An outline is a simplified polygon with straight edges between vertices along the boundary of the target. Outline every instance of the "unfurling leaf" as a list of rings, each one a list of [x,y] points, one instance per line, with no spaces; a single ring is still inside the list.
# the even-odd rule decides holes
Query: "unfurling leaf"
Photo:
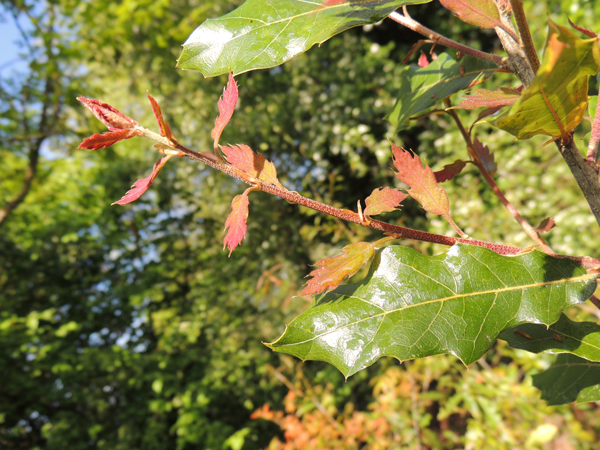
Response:
[[[568,20],[570,25],[574,28],[586,35],[593,38],[597,37],[597,34],[591,30],[574,24],[569,18]]]
[[[96,150],[106,148],[122,140],[131,138],[137,136],[142,136],[142,131],[131,129],[114,129],[117,130],[101,134],[95,134],[85,139],[77,148],[82,149]]]
[[[383,188],[378,188],[374,189],[369,197],[365,201],[366,208],[363,213],[367,216],[372,216],[396,210],[398,208],[403,205],[400,204],[408,195],[399,190],[388,187]]]
[[[410,187],[408,194],[419,202],[426,211],[448,217],[449,215],[449,202],[448,197],[444,189],[437,184],[436,177],[431,169],[426,164],[424,168],[419,157],[403,149],[391,144],[394,157],[394,165],[398,172],[396,174],[397,178]]]
[[[277,173],[274,164],[267,160],[263,155],[254,153],[250,147],[241,143],[239,146],[228,147],[224,146],[220,147],[226,157],[226,160],[234,167],[251,176],[267,183],[272,184],[284,189],[277,177]]]
[[[460,173],[466,165],[467,161],[457,160],[452,163],[444,166],[442,170],[434,172],[435,178],[437,183],[441,183],[450,180]]]
[[[113,203],[121,205],[125,204],[130,203],[138,199],[150,186],[156,178],[158,174],[162,169],[166,163],[173,155],[169,155],[159,159],[155,164],[152,171],[151,175],[146,178],[138,180],[134,183],[133,188],[128,191],[121,199]]]
[[[215,121],[215,125],[211,133],[211,137],[215,140],[215,148],[218,144],[222,131],[229,122],[235,109],[238,99],[238,89],[232,73],[230,71],[228,83],[221,97],[218,102],[219,116]]]
[[[473,90],[468,97],[452,109],[473,109],[481,107],[486,107],[490,108],[495,107],[499,107],[511,105],[517,101],[521,95],[518,90],[506,88],[501,88],[496,91],[491,91],[483,89]]]
[[[310,308],[293,320],[279,339],[268,346],[274,350],[287,353],[304,360],[321,360],[333,364],[347,377],[372,364],[382,356],[391,356],[401,361],[450,352],[468,365],[479,359],[493,345],[500,332],[531,322],[550,325],[558,320],[562,311],[589,298],[596,288],[596,274],[589,274],[577,263],[566,258],[555,258],[536,250],[513,257],[502,256],[482,247],[457,244],[439,256],[426,256],[406,247],[390,246],[375,251],[369,274],[359,284],[342,286],[314,300]]]
[[[375,247],[372,243],[360,242],[345,246],[342,250],[344,254],[334,257],[326,258],[317,262],[315,265],[318,269],[312,271],[309,276],[314,277],[309,280],[306,286],[302,292],[302,295],[315,295],[337,287],[345,278],[353,276],[364,264],[370,260],[373,255]]]
[[[426,67],[429,65],[429,61],[425,53],[421,51],[421,54],[418,61],[418,66],[421,67]]]
[[[249,212],[248,210],[249,202],[248,195],[250,188],[243,192],[245,193],[239,195],[234,198],[231,204],[231,212],[227,218],[225,224],[225,230],[229,229],[224,239],[224,248],[229,247],[229,256],[233,251],[241,242],[245,237],[247,230],[247,226],[246,224]]]
[[[549,35],[545,51],[544,59],[536,76],[529,87],[522,94],[520,98],[505,115],[497,119],[495,123],[500,128],[514,135],[519,139],[527,139],[540,134],[558,137],[563,135],[561,128],[567,132],[571,131],[581,123],[588,105],[588,77],[597,73],[600,67],[600,52],[598,48],[598,38],[582,39],[576,36],[567,28],[549,21]]]
[[[94,99],[89,99],[82,97],[76,98],[95,115],[94,116],[110,129],[114,128],[119,130],[132,128],[138,125],[138,122],[124,115],[119,111],[113,107],[107,104]]]
[[[490,28],[499,27],[516,38],[514,31],[504,25],[501,20],[498,8],[494,0],[440,0],[441,4],[456,15],[461,20],[469,24],[478,26],[482,28]]]
[[[538,226],[534,228],[535,231],[539,233],[544,233],[548,232],[553,229],[556,225],[554,218],[550,217],[543,220],[542,221]]]
[[[490,152],[489,147],[483,144],[476,137],[473,141],[473,149],[479,158],[480,161],[488,172],[492,175],[497,171],[497,166],[494,159],[494,155]]]
[[[148,93],[147,94],[149,100],[156,119],[160,127],[161,135],[167,138],[171,142],[177,142],[172,133],[168,122],[164,120],[160,107],[154,98]]]

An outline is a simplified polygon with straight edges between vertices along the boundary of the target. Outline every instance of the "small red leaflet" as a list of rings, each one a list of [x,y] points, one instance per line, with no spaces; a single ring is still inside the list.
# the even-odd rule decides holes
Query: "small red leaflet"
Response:
[[[171,131],[169,124],[164,119],[160,107],[154,98],[147,92],[147,95],[156,118],[161,130],[161,135],[167,138],[171,142],[175,143],[178,141],[174,137]]]
[[[231,212],[227,218],[225,224],[225,229],[228,230],[224,240],[224,248],[229,247],[229,257],[234,249],[239,245],[246,235],[247,230],[247,226],[246,224],[249,213],[248,208],[249,204],[248,193],[253,188],[249,188],[242,194],[235,197],[234,198],[231,204]]]
[[[461,160],[457,160],[452,163],[444,166],[442,170],[434,172],[435,177],[437,182],[440,183],[451,180],[453,178],[461,172],[465,166],[467,162]]]
[[[489,147],[483,144],[475,137],[473,144],[473,149],[479,158],[479,159],[487,171],[492,175],[497,171],[497,166],[494,159],[494,155],[490,152]]]
[[[215,140],[215,150],[217,147],[222,131],[229,122],[232,116],[238,100],[238,89],[232,73],[230,73],[228,83],[221,98],[218,100],[219,116],[215,121],[215,125],[211,133],[211,137]]]
[[[148,189],[155,179],[158,174],[162,169],[166,163],[173,155],[169,155],[159,159],[155,164],[152,171],[151,175],[146,178],[138,180],[134,183],[133,188],[128,191],[121,199],[113,203],[113,205],[116,204],[123,205],[132,202],[136,200]]]
[[[401,203],[408,195],[399,190],[388,187],[378,188],[374,189],[369,197],[365,201],[366,208],[364,211],[365,216],[372,216],[395,210],[401,206]]]
[[[95,134],[85,139],[77,148],[82,149],[96,150],[106,148],[122,140],[131,138],[137,136],[142,136],[142,132],[134,129],[113,129],[114,131],[101,134]]]
[[[251,176],[267,183],[273,184],[279,187],[284,188],[280,183],[277,177],[277,173],[274,164],[270,162],[261,154],[255,154],[249,146],[240,143],[240,145],[231,147],[221,146],[221,151],[225,154],[227,162],[239,170]]]
[[[124,115],[119,111],[113,107],[107,104],[94,99],[89,99],[82,97],[76,98],[95,115],[94,116],[110,129],[114,128],[118,130],[123,129],[127,129],[135,127],[139,123]]]
[[[483,89],[480,89],[472,91],[469,96],[458,105],[453,108],[457,109],[473,109],[481,107],[500,107],[514,104],[520,98],[520,94],[519,90],[506,88],[501,88],[496,91],[491,91]]]
[[[418,66],[421,67],[426,67],[429,65],[429,61],[426,55],[422,50],[418,62]]]

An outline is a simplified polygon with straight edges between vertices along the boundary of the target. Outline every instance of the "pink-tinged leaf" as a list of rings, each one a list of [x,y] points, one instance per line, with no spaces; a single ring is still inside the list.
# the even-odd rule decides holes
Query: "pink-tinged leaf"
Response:
[[[426,55],[422,50],[418,62],[418,66],[421,67],[426,67],[429,65],[429,61]]]
[[[570,25],[574,28],[586,35],[590,37],[595,38],[597,37],[597,34],[591,30],[574,24],[569,18],[568,20]]]
[[[449,217],[449,202],[448,197],[444,189],[437,184],[436,178],[432,170],[426,164],[424,168],[419,156],[413,155],[409,152],[392,144],[392,150],[394,157],[394,165],[398,172],[396,174],[399,180],[406,184],[411,188],[408,192],[409,195],[419,201],[425,210],[432,213]]]
[[[85,139],[77,148],[82,149],[96,150],[106,148],[122,140],[131,138],[137,136],[142,136],[142,131],[131,129],[118,129],[117,131],[113,131],[101,134],[95,134]]]
[[[440,0],[441,4],[455,14],[458,18],[467,23],[485,28],[490,28],[499,27],[515,37],[514,32],[503,25],[498,8],[494,0]]]
[[[537,227],[533,229],[539,233],[544,233],[548,232],[553,229],[556,225],[555,221],[552,217],[544,219]]]
[[[493,175],[497,170],[497,166],[494,159],[494,155],[490,151],[488,146],[484,145],[475,137],[473,144],[473,149],[478,156],[481,162],[489,173]]]
[[[444,166],[442,170],[434,172],[435,178],[438,183],[442,183],[450,180],[460,173],[466,165],[466,162],[461,160],[457,160],[452,163]]]
[[[401,203],[408,195],[399,190],[388,187],[378,188],[374,189],[369,197],[365,200],[366,208],[363,213],[367,216],[372,216],[395,210],[401,206]]]
[[[121,199],[113,203],[113,205],[116,204],[122,205],[133,202],[139,198],[150,186],[156,178],[158,174],[162,169],[166,163],[173,155],[169,155],[159,159],[155,164],[152,171],[151,175],[146,178],[142,179],[136,181],[132,187]]]
[[[89,99],[82,97],[76,98],[93,113],[96,117],[99,120],[109,128],[122,129],[127,129],[135,127],[139,123],[124,115],[119,111],[113,107],[107,104],[94,99]]]
[[[372,258],[375,246],[372,243],[360,242],[346,246],[342,250],[344,254],[334,257],[326,258],[317,262],[315,266],[319,268],[314,270],[308,276],[314,277],[308,281],[306,286],[302,292],[302,295],[315,295],[337,287],[345,278],[350,277],[357,273],[360,268]]]
[[[148,93],[147,94],[148,98],[150,102],[156,119],[160,127],[161,131],[161,135],[167,138],[171,142],[177,142],[172,133],[169,124],[164,119],[160,108],[158,104],[154,98]]]
[[[228,83],[221,98],[218,102],[219,116],[215,121],[215,125],[211,133],[211,137],[218,143],[222,132],[225,127],[229,122],[232,116],[238,100],[238,89],[232,73],[230,73]]]
[[[348,1],[349,0],[324,0],[323,2],[323,6],[331,6],[344,3]]]
[[[250,147],[241,143],[239,146],[228,147],[224,146],[219,147],[225,155],[227,161],[234,167],[251,176],[267,183],[283,188],[278,179],[276,169],[273,163],[269,162],[263,155],[254,153]]]
[[[490,108],[495,107],[501,107],[511,105],[517,101],[521,95],[518,90],[505,88],[500,88],[500,90],[495,91],[491,91],[483,89],[473,90],[470,95],[458,105],[454,109],[473,109],[481,107],[486,107]]]
[[[248,209],[249,202],[248,195],[249,190],[246,190],[243,194],[236,196],[231,203],[231,212],[227,218],[225,224],[225,229],[228,230],[224,240],[224,248],[229,247],[229,256],[233,251],[241,242],[245,237],[247,230],[246,224],[249,212]]]

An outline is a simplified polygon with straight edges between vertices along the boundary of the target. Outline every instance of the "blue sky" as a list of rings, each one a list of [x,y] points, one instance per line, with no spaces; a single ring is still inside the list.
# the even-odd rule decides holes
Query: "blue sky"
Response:
[[[26,66],[22,63],[16,62],[12,63],[12,62],[20,59],[19,56],[20,48],[16,43],[20,38],[20,34],[14,23],[12,16],[6,13],[5,9],[0,6],[0,15],[3,19],[0,23],[0,41],[1,45],[0,50],[0,66],[1,74],[6,77],[8,75],[7,71],[16,70],[22,71],[26,69]],[[28,24],[23,23],[24,27]]]

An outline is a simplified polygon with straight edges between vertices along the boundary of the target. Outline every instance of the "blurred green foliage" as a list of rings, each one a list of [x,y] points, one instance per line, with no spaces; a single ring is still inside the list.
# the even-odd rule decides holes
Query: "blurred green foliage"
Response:
[[[46,100],[58,110],[55,127],[44,129],[36,175],[28,194],[0,229],[0,447],[36,449],[238,449],[264,448],[286,439],[275,422],[250,419],[251,414],[266,404],[300,423],[300,436],[313,420],[322,429],[364,425],[346,447],[375,446],[378,426],[392,439],[389,448],[557,448],[594,448],[600,433],[595,404],[547,408],[531,385],[531,375],[549,367],[553,358],[506,349],[502,344],[468,370],[449,355],[399,365],[392,359],[383,360],[346,381],[336,369],[323,363],[302,363],[273,353],[260,343],[278,337],[285,323],[309,304],[297,295],[312,262],[335,253],[345,243],[374,238],[370,231],[322,217],[261,193],[251,195],[248,237],[229,259],[222,249],[222,231],[231,198],[243,189],[240,185],[187,160],[172,161],[141,200],[126,207],[108,206],[124,194],[134,180],[148,175],[158,156],[147,141],[131,140],[94,154],[75,150],[79,140],[102,127],[73,101],[78,94],[108,102],[150,128],[154,122],[144,94],[148,89],[159,102],[177,137],[192,148],[207,149],[225,77],[205,81],[199,74],[173,69],[181,44],[201,21],[232,10],[239,2],[164,0],[2,1],[3,17],[9,21],[13,10],[23,23],[29,44],[22,50],[30,68],[26,74],[3,70],[0,87],[0,199],[3,205],[22,189],[24,168],[29,164],[29,143],[40,137],[40,109]],[[348,209],[378,186],[394,184],[385,116],[391,109],[400,86],[400,62],[418,36],[386,21],[379,25],[347,32],[278,68],[238,76],[241,103],[221,142],[245,143],[275,161],[281,180],[288,188]],[[584,255],[598,250],[593,240],[580,238],[594,224],[581,195],[556,151],[538,141],[514,144],[510,136],[479,125],[477,135],[497,154],[499,184],[532,223],[554,214],[559,224],[548,237],[555,251]],[[526,246],[530,242],[471,168],[447,185],[455,219],[472,236]],[[436,169],[466,154],[457,129],[442,117],[433,117],[401,133],[398,142],[414,149]],[[412,16],[443,33],[489,51],[499,46],[491,32],[465,25],[434,3],[410,9]],[[548,9],[552,18],[564,23],[563,10],[579,25],[593,28],[600,9],[596,2],[561,2]],[[389,221],[424,230],[447,233],[447,226],[408,202],[402,212],[390,214]],[[530,2],[535,40],[540,48],[545,34],[543,4]],[[405,242],[426,253],[438,251],[433,245]],[[52,92],[44,91],[46,79],[52,80]]]

